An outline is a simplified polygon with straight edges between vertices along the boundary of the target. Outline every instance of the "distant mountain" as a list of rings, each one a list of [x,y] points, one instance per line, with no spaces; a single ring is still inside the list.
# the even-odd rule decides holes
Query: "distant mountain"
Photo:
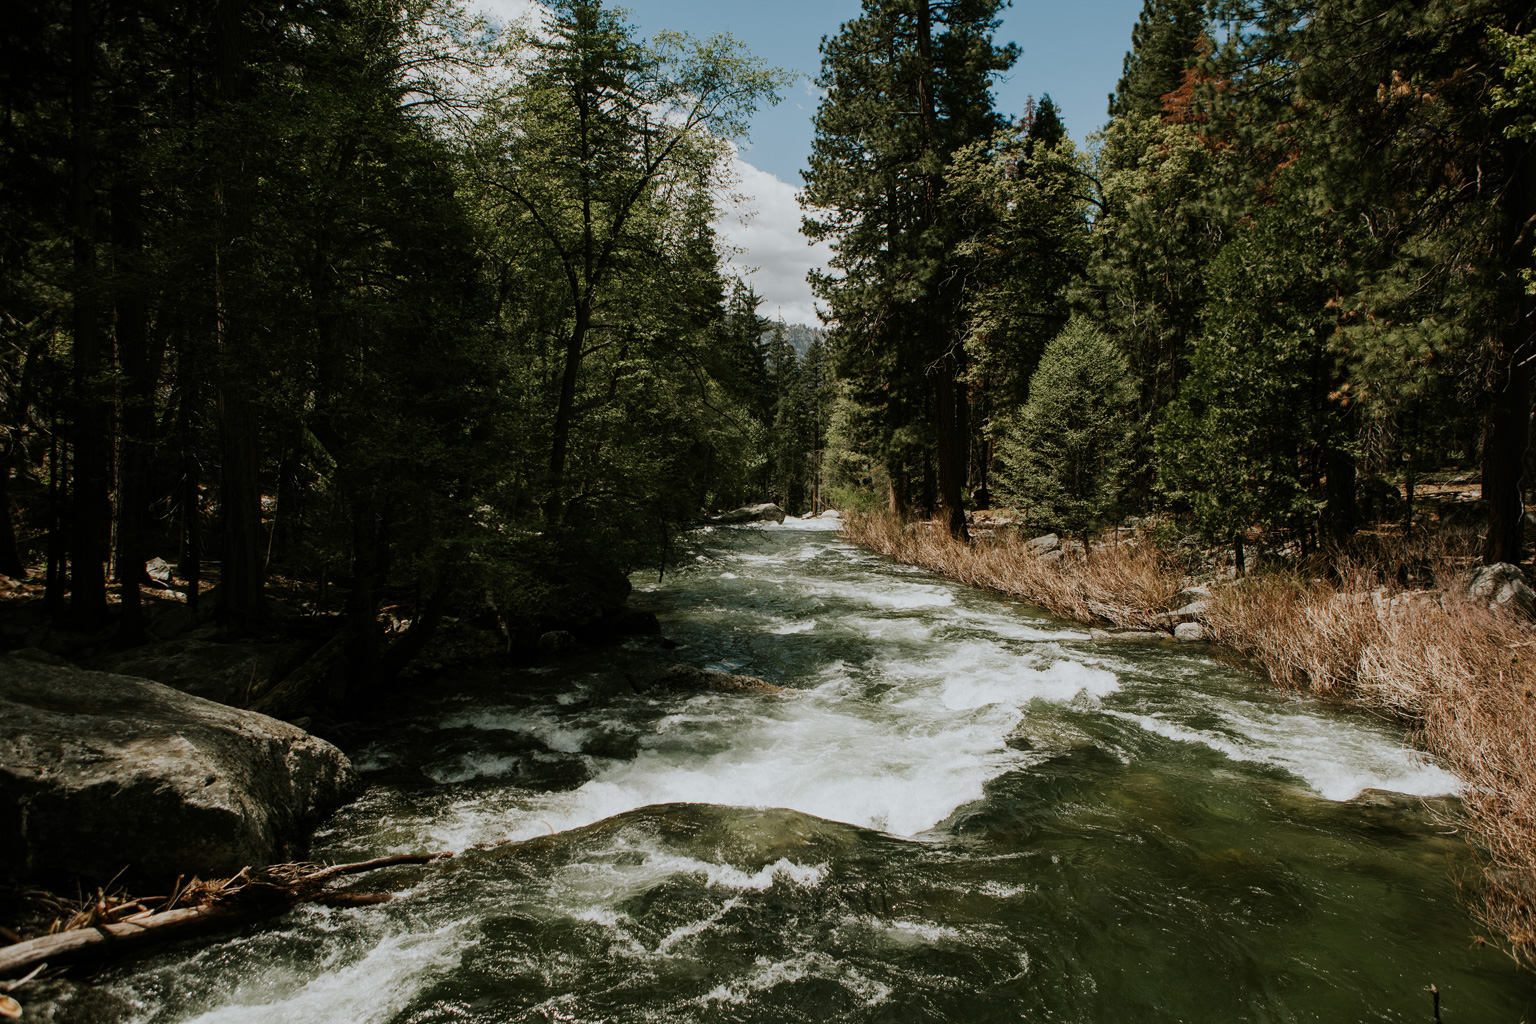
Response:
[[[796,352],[797,357],[803,357],[809,348],[813,340],[821,339],[824,343],[826,336],[826,329],[799,324],[794,325],[782,325],[783,335],[785,339]],[[764,333],[764,338],[768,340],[781,325],[775,324],[767,329]]]

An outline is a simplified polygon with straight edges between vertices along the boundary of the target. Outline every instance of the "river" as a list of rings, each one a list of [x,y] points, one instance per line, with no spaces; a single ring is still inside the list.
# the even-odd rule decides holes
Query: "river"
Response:
[[[1536,1020],[1536,986],[1498,950],[1482,944],[1456,888],[1477,863],[1450,823],[1456,780],[1409,748],[1399,727],[1276,692],[1195,645],[1093,643],[1085,630],[1025,605],[951,584],[841,542],[831,522],[790,523],[704,535],[682,571],[636,579],[635,605],[656,609],[675,651],[648,639],[495,678],[466,678],[402,703],[355,758],[371,789],[316,838],[316,857],[353,860],[397,852],[454,850],[453,860],[365,877],[358,885],[402,892],[385,906],[301,909],[235,936],[186,944],[110,970],[46,1008],[53,1019],[233,1022],[1054,1021],[1112,1024],[1140,1021],[1432,1021],[1429,985],[1441,989],[1446,1023]],[[782,696],[637,693],[627,678],[677,661],[763,677],[788,689]]]

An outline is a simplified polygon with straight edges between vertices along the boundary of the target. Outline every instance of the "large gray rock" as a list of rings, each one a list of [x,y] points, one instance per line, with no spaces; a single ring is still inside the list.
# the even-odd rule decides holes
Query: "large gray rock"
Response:
[[[1059,536],[1053,532],[1045,535],[1038,536],[1026,542],[1025,547],[1026,551],[1037,556],[1044,555],[1061,548],[1061,541]]]
[[[1177,640],[1183,642],[1201,642],[1208,639],[1206,628],[1201,622],[1195,621],[1180,622],[1174,629],[1174,635]]]
[[[1164,632],[1148,630],[1113,630],[1091,629],[1089,638],[1098,642],[1151,642],[1168,640],[1169,634]]]
[[[1520,615],[1527,618],[1536,617],[1536,593],[1528,584],[1521,570],[1515,565],[1508,563],[1498,563],[1480,567],[1474,571],[1469,586],[1469,595],[1473,600],[1487,605],[1490,609]]]
[[[97,668],[118,674],[153,680],[198,697],[237,707],[249,707],[312,654],[318,645],[310,641],[267,642],[243,641],[223,643],[187,638],[130,650],[93,663]]]
[[[1192,585],[1183,588],[1172,598],[1172,608],[1184,607],[1198,601],[1209,601],[1212,591],[1208,586],[1200,585]]]
[[[348,760],[336,747],[286,723],[198,698],[148,680],[79,669],[66,663],[0,655],[0,878],[103,884],[126,867],[124,878],[151,884],[167,882],[179,874],[224,877],[243,867],[292,858],[322,818],[357,794],[361,786]]]
[[[777,523],[783,523],[786,513],[774,503],[763,503],[740,508],[712,517],[709,522],[721,525],[735,525],[771,521]]]
[[[1169,620],[1175,624],[1201,621],[1206,617],[1209,611],[1209,602],[1205,600],[1195,600],[1168,613]]]

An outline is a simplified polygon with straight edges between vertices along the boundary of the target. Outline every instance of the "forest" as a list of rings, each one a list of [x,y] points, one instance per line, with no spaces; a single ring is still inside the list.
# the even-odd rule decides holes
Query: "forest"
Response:
[[[541,25],[500,27],[439,0],[197,6],[83,0],[65,7],[29,3],[6,26],[0,418],[4,423],[0,572],[39,581],[49,617],[128,647],[143,638],[145,562],[171,562],[188,606],[211,602],[230,636],[266,628],[275,587],[333,601],[345,615],[357,687],[410,661],[443,614],[495,610],[507,632],[571,565],[664,569],[676,535],[713,511],[760,499],[797,513],[831,506],[940,517],[962,539],[968,510],[1001,503],[1075,536],[1152,512],[1222,544],[1341,551],[1370,523],[1413,530],[1415,480],[1450,467],[1481,477],[1481,561],[1521,561],[1530,455],[1536,58],[1527,8],[1500,2],[1146,0],[1102,131],[1080,150],[1047,95],[1017,113],[995,109],[990,86],[1021,54],[994,39],[1001,0],[874,2],[825,41],[803,231],[836,253],[812,282],[825,305],[826,332],[766,320],[750,283],[728,276],[712,223],[729,188],[729,145],[790,80],[728,37],[639,36],[621,11],[591,0],[554,3]]]
[[[844,397],[844,445],[865,455],[865,476],[898,512],[943,510],[952,533],[964,532],[962,510],[977,489],[1044,512],[1043,524],[1081,532],[1153,510],[1177,515],[1218,543],[1259,535],[1312,551],[1345,547],[1361,526],[1386,520],[1411,529],[1416,478],[1452,466],[1480,476],[1488,523],[1480,557],[1486,562],[1519,562],[1529,484],[1532,206],[1530,9],[1502,3],[1216,3],[1147,0],[1109,108],[1111,119],[1085,154],[1072,144],[1048,96],[1015,117],[991,109],[985,84],[1018,58],[991,40],[999,3],[872,8],[827,45],[817,143],[809,175],[807,232],[838,241],[834,271],[817,282],[830,307]],[[916,117],[879,117],[877,110],[893,92]]]
[[[722,232],[754,114],[798,85],[731,35],[643,34],[607,0],[554,0],[507,24],[451,0],[23,0],[0,27],[0,978],[0,1014],[83,1005],[81,1020],[181,1021],[201,1012],[311,1019],[891,1020],[1061,1019],[1407,1019],[1453,1005],[1464,1019],[1528,1019],[1536,937],[1536,595],[1526,583],[1536,341],[1536,5],[1497,0],[1144,0],[1101,130],[1073,135],[1049,94],[1000,110],[995,87],[1046,40],[1000,41],[1006,0],[870,0],[823,41],[800,230],[832,258],[809,275],[822,323],[775,322]],[[73,983],[59,970],[185,924],[249,930]]]
[[[726,276],[711,222],[728,185],[727,143],[786,80],[729,38],[637,37],[620,13],[593,1],[554,5],[542,26],[493,26],[446,2],[127,4],[25,4],[4,28],[3,297],[0,574],[42,580],[47,614],[66,627],[125,648],[144,639],[145,562],[160,557],[189,608],[215,616],[222,636],[258,635],[272,626],[273,594],[297,592],[345,617],[357,685],[389,678],[419,650],[443,613],[498,609],[508,621],[539,605],[564,565],[598,563],[611,572],[664,564],[670,534],[695,522],[701,508],[742,503],[784,475],[765,452],[804,431],[802,362],[757,311],[757,296]],[[403,601],[413,628],[388,637],[380,608]]]

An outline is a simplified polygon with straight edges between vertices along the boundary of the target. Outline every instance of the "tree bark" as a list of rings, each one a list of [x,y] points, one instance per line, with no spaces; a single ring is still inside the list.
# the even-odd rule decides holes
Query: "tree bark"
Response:
[[[43,963],[58,966],[130,953],[156,943],[228,930],[271,917],[304,902],[334,902],[344,904],[387,902],[389,894],[354,894],[329,892],[328,885],[336,879],[386,867],[405,864],[422,864],[452,856],[447,853],[401,855],[327,867],[304,864],[279,865],[251,872],[249,880],[221,891],[210,904],[136,915],[131,918],[39,937],[0,949],[0,977],[20,976]]]
[[[547,502],[545,520],[552,527],[557,528],[562,525],[565,512],[564,492],[567,452],[582,353],[590,323],[590,310],[587,302],[578,299],[574,324],[567,344],[556,415],[552,430],[550,468],[550,496]]]
[[[239,376],[238,367],[248,335],[248,325],[242,321],[248,311],[234,301],[233,287],[243,282],[234,240],[244,235],[250,218],[244,187],[220,169],[215,182],[215,205],[218,228],[214,265],[215,329],[220,362],[218,400],[221,453],[219,506],[222,538],[219,618],[225,626],[242,631],[260,621],[262,588],[261,499],[259,480],[259,420],[256,407]],[[241,70],[245,51],[244,6],[231,0],[220,0],[215,9],[216,47],[220,66],[214,82],[216,98],[225,114],[243,97]]]
[[[148,507],[147,471],[150,440],[154,419],[154,382],[151,376],[146,302],[138,279],[143,247],[143,235],[139,208],[141,200],[136,182],[120,181],[114,185],[112,200],[112,230],[115,254],[114,271],[115,328],[118,358],[127,387],[120,397],[120,420],[117,501],[117,547],[115,560],[120,597],[118,629],[119,643],[134,644],[142,641],[144,625],[140,589],[146,558],[142,540]],[[131,112],[119,109],[118,118],[125,119]]]
[[[13,526],[9,490],[13,459],[8,447],[0,461],[0,574],[15,579],[23,579],[26,575],[26,570],[20,555]]]
[[[937,459],[938,488],[949,533],[957,539],[968,540],[964,506],[968,446],[966,402],[958,381],[961,370],[961,358],[953,348],[943,353],[929,369],[934,376],[938,432]],[[918,95],[925,164],[923,201],[925,228],[933,232],[940,227],[943,213],[940,204],[942,178],[938,168],[943,165],[938,152],[936,107],[933,88],[934,58],[932,38],[932,14],[929,0],[918,0],[917,48],[919,60]],[[930,297],[930,325],[941,345],[950,342],[948,326],[952,320],[951,300],[946,287],[936,286]]]
[[[1345,544],[1354,534],[1358,525],[1359,512],[1356,494],[1356,482],[1357,470],[1354,455],[1335,446],[1328,451],[1326,467],[1326,497],[1325,514],[1329,535],[1336,545]],[[1352,424],[1352,417],[1348,411],[1340,411],[1347,424]]]
[[[940,490],[948,531],[955,539],[968,540],[964,503],[965,475],[968,463],[968,435],[965,397],[960,392],[956,357],[947,354],[939,363],[936,386],[938,401],[939,439],[938,465]]]
[[[1503,386],[1491,392],[1485,412],[1482,460],[1482,498],[1488,504],[1489,524],[1482,555],[1484,564],[1519,563],[1523,554],[1523,507],[1521,485],[1530,422],[1532,393],[1531,369],[1511,356],[1505,360],[1509,368]]]
[[[1536,240],[1526,226],[1536,208],[1536,158],[1529,143],[1505,140],[1502,151],[1510,180],[1501,201],[1504,229],[1500,286],[1505,296],[1498,306],[1490,333],[1493,378],[1489,383],[1485,412],[1482,460],[1482,496],[1489,508],[1489,526],[1483,550],[1483,564],[1518,563],[1523,555],[1523,520],[1522,481],[1530,432],[1533,379],[1530,361],[1536,352],[1536,307],[1519,272],[1530,264]]]
[[[97,627],[107,618],[105,565],[110,527],[109,494],[110,409],[100,394],[101,378],[106,367],[99,311],[95,202],[95,16],[90,0],[72,0],[71,9],[72,225],[73,264],[74,482],[70,513],[70,615],[80,626]]]

